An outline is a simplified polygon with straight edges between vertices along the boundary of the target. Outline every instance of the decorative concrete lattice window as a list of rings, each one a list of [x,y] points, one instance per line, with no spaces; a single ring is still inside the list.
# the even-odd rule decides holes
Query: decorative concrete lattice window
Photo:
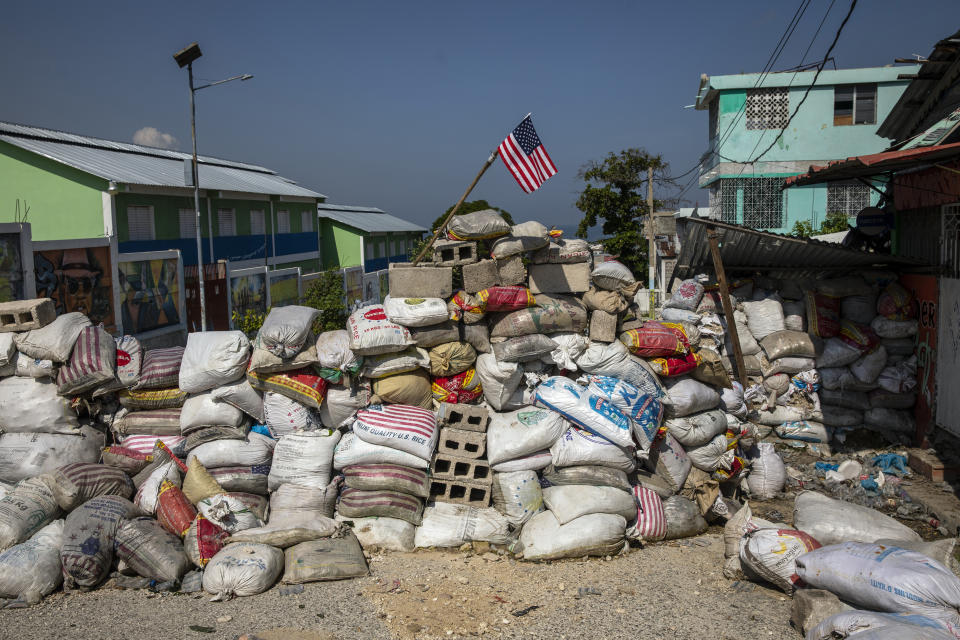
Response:
[[[742,225],[760,229],[777,229],[783,226],[783,197],[781,189],[782,178],[750,178],[720,179],[716,199],[719,203],[721,222],[738,223],[738,211],[742,209]]]
[[[859,182],[840,182],[828,184],[826,213],[843,212],[849,217],[857,215],[862,209],[870,205],[870,187]]]
[[[730,179],[722,179],[718,181],[716,188],[711,190],[711,211],[716,217],[716,213],[719,209],[719,218],[722,222],[733,223],[737,223],[737,187],[735,186],[736,180]]]
[[[755,89],[747,90],[745,110],[746,120],[746,126],[747,130],[770,129],[784,129],[789,119],[789,101],[787,88],[783,87]]]

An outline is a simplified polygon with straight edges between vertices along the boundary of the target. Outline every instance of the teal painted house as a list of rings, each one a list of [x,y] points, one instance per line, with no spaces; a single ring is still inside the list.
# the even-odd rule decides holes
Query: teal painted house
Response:
[[[883,151],[889,143],[876,132],[911,80],[900,77],[917,72],[919,65],[823,71],[796,115],[790,119],[814,78],[815,71],[710,76],[702,75],[695,108],[709,112],[709,146],[701,160],[699,186],[710,190],[710,217],[774,232],[789,233],[797,221],[810,221],[815,230],[821,225],[828,212],[841,211],[852,217],[879,197],[866,183],[855,181],[781,189],[786,177],[806,173],[811,165],[823,165],[835,160]],[[773,143],[772,148],[757,159]]]

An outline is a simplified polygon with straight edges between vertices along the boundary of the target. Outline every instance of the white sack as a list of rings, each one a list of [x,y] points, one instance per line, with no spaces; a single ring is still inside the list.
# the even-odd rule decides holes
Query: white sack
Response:
[[[764,300],[752,302],[744,302],[743,307],[747,317],[747,326],[754,337],[758,342],[775,331],[780,331],[786,329],[782,305],[777,299],[769,298]]]
[[[548,355],[542,356],[542,360],[547,364],[556,365],[559,369],[573,372],[577,370],[576,360],[581,356],[590,344],[589,338],[581,334],[572,332],[553,333],[548,336],[558,347]]]
[[[78,421],[76,412],[71,408],[69,399],[58,395],[57,384],[46,378],[30,378],[15,376],[0,380],[0,429],[7,433],[19,432],[28,433],[77,433]]]
[[[657,375],[647,363],[630,355],[626,346],[618,340],[610,344],[598,343],[592,343],[576,361],[579,368],[588,373],[620,379],[632,385],[644,393],[658,398],[663,396],[665,392]]]
[[[562,485],[543,488],[543,501],[547,508],[554,514],[561,525],[588,514],[600,513],[619,514],[627,520],[633,520],[637,514],[637,506],[631,494],[613,487],[582,485]]]
[[[203,589],[209,593],[215,594],[215,600],[227,600],[234,596],[246,596],[255,595],[267,590],[276,582],[284,567],[284,553],[279,549],[264,544],[234,543],[224,547],[209,561],[203,573]]]
[[[350,350],[356,355],[374,355],[384,353],[400,351],[415,343],[411,336],[409,329],[389,320],[383,305],[368,305],[358,309],[351,314],[348,319],[348,328],[350,339]]]
[[[507,519],[493,508],[479,508],[442,502],[438,502],[424,509],[422,523],[416,530],[414,541],[415,546],[419,548],[438,547],[457,547],[467,542],[484,541],[496,544],[505,544],[510,541],[509,525]]]
[[[258,346],[268,351],[279,358],[288,359],[293,357],[309,346],[308,342],[312,337],[312,324],[321,311],[309,307],[294,305],[272,308],[264,320],[257,336]]]
[[[243,423],[245,419],[242,411],[233,405],[217,401],[210,392],[204,392],[190,397],[185,401],[180,414],[180,422],[181,434],[185,435],[198,430],[210,427],[226,427],[237,428]]]
[[[271,492],[275,491],[282,485],[288,483],[312,487],[319,489],[327,486],[331,478],[334,451],[341,438],[340,431],[320,430],[302,433],[292,433],[281,438],[274,449],[271,468],[268,477],[268,487]]]
[[[485,400],[494,410],[499,411],[503,410],[513,394],[518,388],[523,378],[523,367],[517,362],[499,362],[491,352],[477,355],[476,370],[482,386]]]
[[[920,541],[920,536],[911,529],[882,513],[871,508],[837,500],[813,491],[803,491],[795,498],[794,515],[794,524],[796,528],[811,535],[823,545],[831,545],[846,541],[869,542],[885,538]]]
[[[720,410],[712,410],[680,418],[672,418],[665,421],[668,431],[672,435],[685,447],[695,447],[704,445],[718,435],[726,432],[728,425],[725,413]]]
[[[568,423],[559,413],[546,409],[530,407],[506,413],[491,413],[487,431],[487,458],[490,464],[494,465],[536,453],[553,445],[568,427]]]
[[[18,351],[32,358],[39,360],[50,360],[57,363],[66,363],[83,328],[93,326],[87,316],[79,312],[71,312],[59,316],[50,324],[38,329],[16,334],[14,340]]]
[[[352,530],[363,549],[377,548],[391,551],[412,552],[415,548],[415,536],[416,526],[404,520],[385,517],[369,517],[349,518],[337,515],[337,520],[343,522],[352,522]]]
[[[786,470],[783,460],[777,452],[773,443],[762,442],[757,444],[757,455],[750,458],[752,463],[747,482],[751,497],[761,500],[768,500],[773,498],[783,489],[786,479]]]
[[[253,388],[245,378],[211,390],[211,398],[232,405],[250,416],[259,423],[263,423],[265,418],[264,414],[263,397],[260,392]]]
[[[53,520],[61,512],[50,486],[52,479],[49,475],[29,478],[18,483],[15,488],[0,500],[0,550],[6,549],[25,541]]]
[[[635,463],[630,452],[612,443],[608,440],[576,427],[570,427],[556,441],[550,448],[553,459],[553,464],[557,467],[588,465],[594,465],[610,467],[632,473],[635,467]]]
[[[359,438],[353,433],[345,433],[335,449],[333,466],[337,469],[342,469],[348,466],[372,464],[395,464],[424,469],[429,468],[429,462],[415,455],[389,447],[369,443]]]
[[[502,509],[495,505],[505,516],[510,524],[519,528],[533,516],[544,509],[544,502],[543,495],[536,470],[524,470],[515,472],[497,473],[494,477],[494,491],[498,489],[503,501]]]
[[[887,353],[884,347],[880,345],[873,351],[864,355],[849,366],[851,372],[861,383],[870,384],[875,382],[886,365],[887,359]]]
[[[81,427],[77,434],[53,434],[7,433],[0,435],[0,482],[17,482],[23,479],[54,471],[58,468],[71,463],[97,463],[106,439],[103,433],[89,426]]]
[[[633,442],[631,432],[632,421],[611,402],[604,397],[593,394],[587,387],[583,387],[566,377],[556,376],[547,379],[536,388],[536,405],[555,411],[574,424],[614,443],[622,447],[631,446]]]
[[[201,445],[190,451],[187,460],[187,464],[192,459],[196,459],[207,469],[223,467],[242,466],[269,465],[272,457],[273,449],[276,443],[273,439],[251,431],[245,440],[216,440]]]
[[[263,397],[263,411],[265,423],[274,438],[280,438],[297,431],[312,431],[320,428],[322,424],[320,415],[317,411],[283,395],[268,390]],[[324,400],[324,405],[330,400],[328,395]]]
[[[546,511],[534,516],[522,529],[519,540],[522,547],[523,559],[528,561],[557,559],[571,557],[616,555],[622,548],[627,521],[622,516],[614,514],[592,514],[580,517],[562,526],[551,511]]]
[[[186,347],[183,354],[179,375],[179,387],[188,393],[200,393],[236,381],[243,377],[249,360],[250,348],[249,339],[240,331],[208,331],[188,334]]]
[[[63,540],[64,520],[57,520],[42,528],[27,541],[10,548],[0,554],[0,597],[22,600],[32,604],[37,603],[43,597],[53,592],[61,585],[63,580],[60,550]]]
[[[418,327],[429,326],[442,323],[449,319],[449,313],[446,301],[440,298],[395,298],[388,295],[384,300],[384,307],[388,318],[396,324],[408,327]]]
[[[668,418],[675,418],[710,410],[716,408],[720,401],[720,395],[717,390],[688,376],[669,379],[667,383],[667,393],[665,405],[665,413]]]

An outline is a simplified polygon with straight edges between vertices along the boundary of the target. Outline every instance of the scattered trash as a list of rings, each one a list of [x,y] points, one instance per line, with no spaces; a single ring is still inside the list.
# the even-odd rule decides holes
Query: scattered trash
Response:
[[[576,597],[579,598],[592,595],[594,596],[598,596],[602,595],[600,591],[593,587],[579,587]]]
[[[510,613],[515,617],[522,617],[535,610],[541,607],[538,605],[532,605],[524,608]]]
[[[304,584],[293,584],[291,585],[281,585],[278,590],[279,594],[283,596],[299,594],[304,592]]]

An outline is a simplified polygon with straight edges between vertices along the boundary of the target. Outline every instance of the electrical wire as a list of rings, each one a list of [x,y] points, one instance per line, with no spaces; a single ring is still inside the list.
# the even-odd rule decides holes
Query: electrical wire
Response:
[[[753,88],[757,87],[769,73],[779,57],[810,4],[811,0],[801,0],[794,14],[767,60]],[[710,159],[715,155],[720,155],[719,152],[723,144],[728,140],[734,129],[745,112],[745,104],[739,108],[734,119],[728,125],[720,136],[718,141],[713,150],[707,152],[709,157],[702,158],[688,170],[679,175],[670,177],[670,179],[677,180],[682,178],[697,170],[702,164]]]
[[[753,159],[746,162],[751,165],[756,162],[772,149],[774,145],[778,142],[809,95],[833,50],[837,44],[843,30],[850,18],[857,4],[858,0],[852,0],[850,8],[839,27],[833,40],[815,74],[813,79],[785,125],[766,149]]]
[[[826,12],[820,22],[812,38],[805,51],[797,68],[794,72],[787,86],[791,87],[797,74],[804,65],[807,56],[816,40],[835,4],[836,0],[831,0]],[[747,158],[752,157],[759,146],[767,130],[763,130],[756,143]],[[748,165],[742,162],[742,166],[737,176],[738,179],[743,173]],[[751,166],[752,172],[755,176],[755,167]]]

